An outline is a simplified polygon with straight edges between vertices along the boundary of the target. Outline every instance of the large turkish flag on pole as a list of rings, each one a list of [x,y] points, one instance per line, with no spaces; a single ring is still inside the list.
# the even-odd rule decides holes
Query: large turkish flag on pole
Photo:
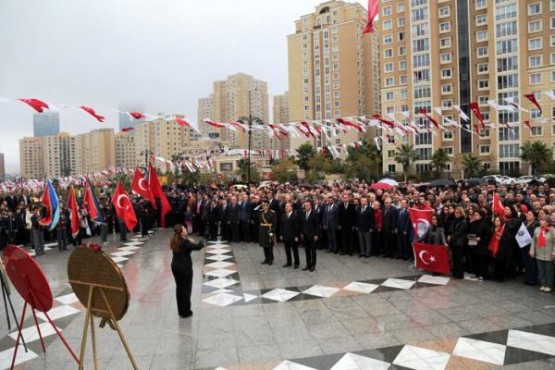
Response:
[[[443,245],[437,245],[414,242],[413,245],[415,259],[417,268],[427,271],[450,275],[450,268],[448,254],[448,248]]]
[[[142,173],[138,168],[135,168],[134,176],[133,181],[131,187],[132,192],[136,193],[145,199],[149,200],[153,207],[156,209],[156,203],[153,195],[150,190],[148,182]]]
[[[137,224],[137,218],[132,204],[129,198],[127,193],[123,187],[121,183],[119,183],[116,188],[114,195],[112,199],[112,204],[114,205],[117,216],[123,220],[127,228],[127,230],[132,231]]]

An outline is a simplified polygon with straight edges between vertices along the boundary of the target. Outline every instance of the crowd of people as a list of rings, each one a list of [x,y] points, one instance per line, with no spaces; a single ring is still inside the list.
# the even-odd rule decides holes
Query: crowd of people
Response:
[[[449,251],[453,278],[490,279],[500,282],[522,276],[525,284],[539,287],[544,293],[553,290],[555,250],[555,191],[546,184],[508,185],[497,186],[490,184],[468,186],[461,182],[451,187],[422,187],[410,183],[397,187],[373,190],[369,183],[353,181],[311,186],[286,184],[252,185],[166,186],[165,191],[172,208],[166,219],[168,227],[178,224],[187,229],[188,235],[193,233],[211,240],[224,240],[233,243],[256,243],[264,248],[264,264],[274,264],[273,249],[277,243],[283,243],[286,257],[283,267],[300,268],[299,248],[305,248],[303,270],[316,270],[317,251],[361,258],[380,257],[414,262],[412,243],[417,241],[445,246]],[[103,242],[112,230],[120,230],[122,240],[126,239],[121,221],[114,214],[108,193],[100,193],[99,200],[104,219],[101,223],[91,221],[84,208],[80,211],[81,231],[75,239],[68,233],[68,212],[61,200],[63,217],[54,231],[48,232],[39,225],[40,209],[34,196],[24,193],[4,195],[0,207],[0,243],[34,244],[37,254],[41,253],[42,234],[47,233],[46,239],[57,240],[59,249],[63,251],[67,243],[80,244],[80,238],[100,234]],[[136,231],[146,235],[157,220],[157,213],[148,202],[133,194],[132,199],[139,222]],[[408,208],[433,210],[432,224],[424,235],[415,236]],[[517,242],[517,234],[521,232],[523,224],[532,241],[524,247]],[[503,212],[493,212],[494,192],[503,203]]]

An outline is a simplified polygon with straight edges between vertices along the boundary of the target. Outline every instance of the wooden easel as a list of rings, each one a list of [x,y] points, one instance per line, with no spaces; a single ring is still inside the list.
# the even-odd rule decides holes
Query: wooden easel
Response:
[[[88,330],[90,325],[91,331],[91,337],[93,353],[94,366],[95,370],[98,370],[98,362],[97,355],[96,338],[94,322],[94,314],[101,314],[98,316],[104,316],[108,315],[109,319],[102,318],[100,325],[101,329],[107,322],[111,328],[116,330],[123,345],[130,361],[134,369],[138,370],[139,368],[131,352],[112,309],[111,305],[107,297],[105,290],[113,290],[125,293],[125,289],[120,287],[103,285],[73,280],[69,280],[70,284],[76,284],[88,287],[88,295],[86,311],[86,315],[81,343],[79,362],[79,370],[83,369]],[[95,307],[95,290],[99,292],[106,309]]]

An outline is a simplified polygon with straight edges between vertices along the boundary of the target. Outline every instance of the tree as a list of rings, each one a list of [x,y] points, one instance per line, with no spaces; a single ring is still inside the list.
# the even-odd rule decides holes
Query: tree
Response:
[[[305,176],[307,181],[311,183],[324,179],[326,173],[331,173],[332,165],[330,161],[321,153],[313,155],[310,159],[307,164],[308,169]]]
[[[248,172],[249,162],[246,158],[242,158],[238,161],[237,165],[238,169],[235,173],[240,176],[242,180],[243,181],[247,181],[248,177]],[[251,162],[251,182],[256,182],[260,181],[260,175],[256,169],[256,168],[253,162]]]
[[[479,158],[474,156],[471,154],[466,154],[461,157],[461,162],[464,172],[464,177],[469,178],[478,176],[481,170],[482,166]]]
[[[410,170],[411,165],[414,161],[419,159],[419,153],[414,149],[413,145],[407,144],[403,144],[399,147],[397,147],[395,157],[395,161],[403,166],[404,180],[406,183],[407,175]]]
[[[538,174],[541,168],[545,165],[549,163],[553,158],[553,150],[547,147],[545,143],[538,141],[532,142],[527,142],[522,146],[520,148],[521,151],[520,156],[521,159],[527,162],[531,165],[531,171],[534,175]]]
[[[447,152],[445,148],[439,148],[433,153],[432,158],[432,167],[436,169],[437,172],[441,175],[444,169],[446,164],[449,160],[449,157]]]
[[[290,182],[294,182],[298,181],[297,171],[298,167],[294,161],[287,159],[278,160],[274,161],[272,168],[272,177],[274,181],[281,183]]]
[[[364,140],[358,148],[349,147],[347,150],[346,169],[346,174],[348,178],[357,178],[361,180],[369,180],[374,177],[376,178],[380,176],[382,165],[382,154],[375,145],[370,144]]]
[[[312,144],[307,142],[307,143],[302,144],[297,150],[297,157],[296,161],[300,169],[304,170],[306,171],[310,169],[308,163],[312,157],[316,154],[316,151],[312,145]]]

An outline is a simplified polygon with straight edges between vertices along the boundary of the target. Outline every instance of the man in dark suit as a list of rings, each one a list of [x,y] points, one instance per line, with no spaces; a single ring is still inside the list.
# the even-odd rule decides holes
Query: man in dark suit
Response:
[[[259,238],[259,212],[261,205],[260,200],[261,200],[259,195],[254,195],[250,205],[249,215],[250,219],[251,241],[257,241]]]
[[[336,254],[338,253],[338,249],[336,235],[336,230],[338,226],[338,207],[335,202],[332,196],[327,197],[327,203],[324,209],[323,214],[323,219],[322,226],[328,237],[328,252]]]
[[[282,218],[280,234],[282,240],[284,244],[286,257],[286,264],[282,267],[290,267],[292,264],[292,259],[291,255],[293,252],[294,263],[294,267],[296,270],[299,266],[299,256],[297,244],[299,240],[299,223],[297,214],[293,211],[293,207],[291,203],[286,203],[284,207],[284,212]]]
[[[397,224],[398,212],[396,208],[391,205],[391,198],[387,197],[384,201],[383,220],[383,233],[385,249],[385,253],[384,257],[395,258],[397,253],[397,240],[396,236],[397,230]]]
[[[272,265],[274,260],[273,247],[275,243],[275,234],[277,225],[277,218],[276,213],[269,208],[269,204],[268,200],[264,199],[261,206],[262,209],[260,213],[259,240],[259,244],[264,250],[264,260],[262,264]]]
[[[208,223],[209,229],[209,237],[211,241],[216,241],[218,232],[218,225],[222,218],[221,208],[220,208],[216,199],[213,199],[209,207]]]
[[[371,231],[373,228],[374,220],[372,207],[368,206],[368,199],[363,196],[360,200],[360,205],[357,210],[356,217],[356,228],[358,232],[358,236],[361,249],[360,252],[359,257],[364,257],[368,258],[371,254]]]
[[[352,238],[355,227],[355,217],[356,211],[353,204],[349,201],[349,195],[344,194],[342,198],[342,202],[339,206],[338,213],[339,224],[338,229],[341,233],[341,255],[347,254],[352,255],[353,245],[353,238]]]
[[[220,206],[222,210],[221,231],[221,240],[224,241],[231,241],[231,228],[229,222],[231,216],[232,218],[231,212],[231,208],[226,199],[222,199],[220,203],[221,205]]]
[[[250,243],[251,241],[250,224],[250,214],[251,206],[250,201],[247,194],[240,195],[241,199],[239,203],[239,220],[240,224],[241,240],[245,242]]]
[[[239,214],[240,208],[237,202],[237,199],[234,195],[231,199],[230,208],[229,213],[230,211],[230,216],[228,216],[228,224],[231,228],[232,242],[236,242],[236,243],[240,241],[240,233],[239,226],[240,228]]]
[[[412,253],[410,245],[410,235],[412,228],[408,210],[408,204],[406,200],[402,199],[400,203],[401,207],[399,210],[399,213],[397,221],[397,248],[398,246],[396,258],[398,259],[403,258],[404,260],[408,260],[411,257]]]
[[[312,209],[312,205],[308,200],[304,205],[305,211],[300,214],[301,236],[305,249],[306,261],[306,265],[303,271],[311,270],[311,272],[315,271],[316,261],[316,250],[319,236],[318,233],[319,228],[318,217]]]

